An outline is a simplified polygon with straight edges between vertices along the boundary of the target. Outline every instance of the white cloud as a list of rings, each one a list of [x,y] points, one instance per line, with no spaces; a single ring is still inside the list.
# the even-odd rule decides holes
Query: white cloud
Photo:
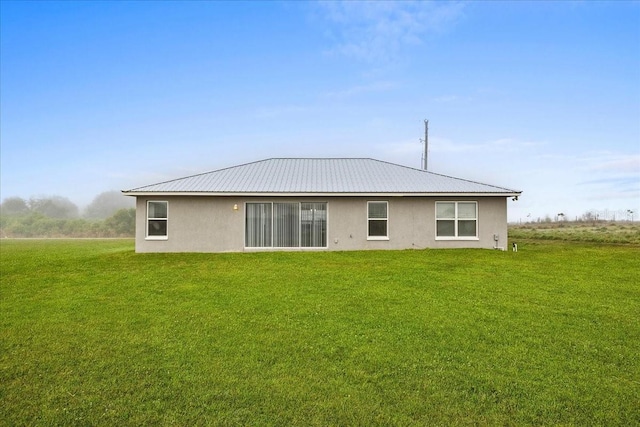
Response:
[[[624,154],[606,153],[595,157],[590,157],[584,160],[590,164],[589,168],[594,171],[608,171],[622,173],[631,173],[640,174],[640,155],[636,154]]]
[[[640,155],[623,153],[601,152],[599,153],[589,153],[579,159],[579,171],[583,179],[578,185],[584,188],[590,200],[626,199],[630,203],[640,203]]]
[[[334,39],[334,45],[329,49],[330,53],[368,62],[388,61],[394,59],[401,48],[408,45],[421,44],[426,35],[443,31],[457,20],[463,9],[464,3],[454,2],[405,1],[401,2],[381,1],[377,2],[365,1],[345,1],[341,2],[324,2],[320,3],[324,18],[334,25],[328,31],[329,36]]]

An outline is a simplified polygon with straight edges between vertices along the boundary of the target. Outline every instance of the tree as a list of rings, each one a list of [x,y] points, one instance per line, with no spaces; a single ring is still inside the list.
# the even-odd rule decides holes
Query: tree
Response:
[[[47,196],[49,197],[31,198],[30,197],[29,204],[31,211],[39,213],[50,218],[58,218],[62,219],[69,218],[77,218],[79,215],[79,210],[77,206],[66,197],[58,196]]]
[[[117,210],[132,208],[134,205],[134,200],[131,198],[123,195],[117,191],[107,191],[96,196],[90,204],[86,208],[83,217],[91,219],[105,219],[113,215]]]
[[[4,216],[14,216],[25,215],[30,212],[29,206],[25,200],[19,197],[10,197],[5,199],[0,206],[0,214]]]
[[[104,224],[106,229],[118,236],[134,236],[135,232],[135,222],[136,212],[135,208],[130,208],[128,209],[121,209],[117,211],[110,217],[105,220]]]

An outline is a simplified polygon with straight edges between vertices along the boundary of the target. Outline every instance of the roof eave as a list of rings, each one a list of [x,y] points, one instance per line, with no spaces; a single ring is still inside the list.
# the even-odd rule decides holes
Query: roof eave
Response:
[[[234,197],[517,197],[521,195],[522,191],[513,191],[509,190],[504,192],[185,192],[179,191],[173,192],[161,191],[163,192],[145,191],[123,191],[122,193],[127,196],[151,196],[155,197],[160,196],[179,196]]]

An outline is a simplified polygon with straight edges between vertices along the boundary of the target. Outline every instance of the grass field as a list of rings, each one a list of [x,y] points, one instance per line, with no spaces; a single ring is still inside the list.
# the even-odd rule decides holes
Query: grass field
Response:
[[[513,239],[555,240],[581,242],[614,243],[619,243],[640,245],[640,222],[612,222],[606,221],[572,222],[559,221],[561,222],[553,222],[531,223],[516,225],[514,224],[509,226],[509,236]]]
[[[519,425],[640,425],[640,246],[520,240],[518,253],[483,250],[439,250],[217,254],[134,254],[131,240],[1,241],[0,425],[300,425],[304,426]]]

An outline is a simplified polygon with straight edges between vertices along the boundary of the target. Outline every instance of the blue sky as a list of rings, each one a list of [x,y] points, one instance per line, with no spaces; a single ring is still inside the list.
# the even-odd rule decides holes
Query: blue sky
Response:
[[[572,218],[592,210],[624,213],[629,208],[640,218],[640,2],[98,2],[1,2],[0,7],[1,197],[62,194],[82,207],[103,191],[125,189],[271,157],[369,157],[420,168],[425,119],[429,119],[429,170],[524,191],[519,201],[509,203],[510,221],[563,213]]]

